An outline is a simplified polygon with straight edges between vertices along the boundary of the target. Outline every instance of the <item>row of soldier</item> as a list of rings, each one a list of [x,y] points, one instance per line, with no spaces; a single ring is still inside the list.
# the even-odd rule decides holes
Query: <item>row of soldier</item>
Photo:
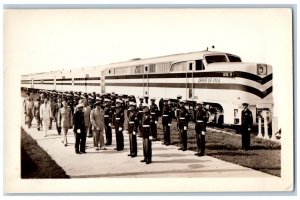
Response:
[[[38,131],[42,125],[44,134],[47,138],[47,131],[52,128],[52,122],[55,120],[57,132],[63,135],[63,144],[67,147],[67,132],[69,128],[73,128],[75,138],[75,152],[78,154],[85,153],[86,141],[86,137],[93,137],[94,148],[97,150],[106,150],[105,145],[112,145],[112,129],[115,129],[116,141],[116,146],[115,150],[120,151],[124,150],[124,138],[123,134],[124,128],[125,116],[126,114],[128,119],[127,132],[129,134],[130,148],[130,152],[128,156],[137,157],[137,136],[143,137],[143,148],[144,158],[141,162],[151,163],[152,159],[152,154],[151,141],[157,141],[157,125],[159,117],[162,117],[163,135],[163,145],[171,145],[170,129],[174,113],[174,105],[167,99],[161,99],[158,107],[155,102],[155,98],[150,98],[151,103],[148,105],[148,97],[144,97],[139,98],[139,105],[137,105],[134,95],[128,95],[125,101],[123,95],[111,94],[101,94],[91,93],[93,94],[66,92],[62,93],[41,91],[39,97],[33,101],[33,95],[28,93],[24,103],[24,107],[26,122],[29,129],[34,116],[37,121],[37,127]],[[203,103],[197,101],[197,107],[195,115],[195,128],[197,141],[198,151],[195,155],[200,156],[204,156],[205,144],[205,134],[208,115]],[[189,113],[185,106],[185,101],[180,100],[176,108],[177,127],[179,132],[180,144],[179,150],[187,151],[187,134],[189,118]],[[106,142],[104,142],[104,136],[105,131]]]

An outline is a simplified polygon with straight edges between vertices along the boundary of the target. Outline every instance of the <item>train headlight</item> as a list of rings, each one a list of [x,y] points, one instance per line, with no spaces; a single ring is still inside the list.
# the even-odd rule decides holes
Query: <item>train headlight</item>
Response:
[[[257,74],[260,75],[267,75],[267,65],[263,64],[257,64]]]

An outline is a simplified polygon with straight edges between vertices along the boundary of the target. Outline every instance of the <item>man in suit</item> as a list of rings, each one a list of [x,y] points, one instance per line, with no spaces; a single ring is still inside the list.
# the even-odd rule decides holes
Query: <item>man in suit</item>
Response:
[[[252,113],[248,108],[249,103],[243,103],[243,108],[244,108],[241,114],[241,124],[242,142],[242,148],[246,151],[248,151],[250,148],[250,132],[252,127],[253,121]]]
[[[63,135],[62,133],[63,139],[62,141],[65,147],[67,146],[67,133],[70,126],[71,124],[72,126],[72,113],[71,108],[68,107],[68,104],[66,100],[65,99],[62,103],[63,107],[59,108],[59,110],[57,112],[57,116],[56,121],[57,119],[57,125],[59,128],[60,131],[62,128]]]
[[[84,115],[83,110],[84,105],[82,104],[78,104],[76,107],[75,112],[73,116],[73,130],[75,137],[75,150],[76,154],[86,153],[85,151],[86,135],[84,119]]]
[[[95,105],[95,107],[90,113],[90,119],[92,126],[93,134],[93,138],[94,146],[95,150],[106,150],[104,142],[104,137],[103,133],[104,125],[104,111],[101,107],[101,103],[99,99],[98,99],[94,105]]]

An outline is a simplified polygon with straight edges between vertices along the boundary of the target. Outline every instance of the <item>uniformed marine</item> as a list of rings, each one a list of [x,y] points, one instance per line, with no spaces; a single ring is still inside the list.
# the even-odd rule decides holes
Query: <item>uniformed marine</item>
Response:
[[[194,155],[199,156],[204,156],[205,150],[205,143],[206,125],[208,117],[208,113],[207,112],[203,106],[204,105],[202,102],[198,101],[197,104],[197,108],[195,112],[195,127],[197,146],[197,153]]]
[[[151,140],[153,139],[151,135],[150,126],[151,121],[150,110],[147,104],[144,103],[142,106],[143,106],[143,110],[142,125],[142,131],[141,133],[143,141],[143,151],[144,159],[140,161],[142,162],[146,162],[146,164],[150,164],[152,161],[152,147]]]
[[[106,145],[111,145],[112,143],[112,129],[111,125],[112,123],[112,119],[113,113],[110,107],[110,101],[111,103],[110,99],[104,99],[104,123],[106,138]]]
[[[138,120],[139,134],[140,138],[141,137],[142,129],[142,125],[143,109],[143,104],[144,98],[142,97],[139,98],[140,103],[137,110],[138,110],[137,116]]]
[[[157,139],[157,130],[158,114],[158,107],[155,103],[155,98],[151,98],[150,110],[151,120],[150,129],[152,134],[153,140],[154,141],[158,140]]]
[[[187,131],[188,127],[189,115],[188,111],[185,107],[185,101],[181,100],[179,104],[180,105],[178,113],[178,126],[179,132],[180,144],[180,148],[178,150],[186,151],[187,149]]]
[[[116,135],[116,146],[115,150],[120,151],[124,149],[124,138],[123,134],[124,116],[124,112],[122,106],[121,108],[122,101],[118,99],[116,101],[116,108],[113,119],[113,122]]]
[[[132,102],[129,102],[129,108],[127,112],[128,122],[128,132],[129,136],[130,152],[128,155],[128,156],[135,157],[137,156],[137,137],[136,137],[138,125],[138,120],[137,116],[136,103]]]
[[[171,142],[170,137],[170,128],[172,121],[172,112],[170,106],[168,104],[168,99],[164,99],[163,101],[162,114],[162,120],[163,130],[164,140],[163,144],[169,146]]]
[[[248,103],[243,103],[243,108],[244,108],[241,114],[241,124],[242,142],[242,148],[246,151],[250,149],[250,132],[252,127],[253,121],[252,113],[248,108]]]

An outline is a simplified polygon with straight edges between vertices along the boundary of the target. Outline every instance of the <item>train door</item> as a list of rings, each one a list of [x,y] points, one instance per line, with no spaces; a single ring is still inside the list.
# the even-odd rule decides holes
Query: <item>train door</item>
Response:
[[[144,67],[143,74],[143,96],[149,96],[149,80],[148,76],[149,70],[149,65],[145,65]]]
[[[194,99],[194,74],[193,74],[195,67],[195,61],[188,61],[187,64],[186,71],[187,69],[186,74],[186,99]]]
[[[34,78],[31,78],[31,87],[33,90],[34,86]]]

